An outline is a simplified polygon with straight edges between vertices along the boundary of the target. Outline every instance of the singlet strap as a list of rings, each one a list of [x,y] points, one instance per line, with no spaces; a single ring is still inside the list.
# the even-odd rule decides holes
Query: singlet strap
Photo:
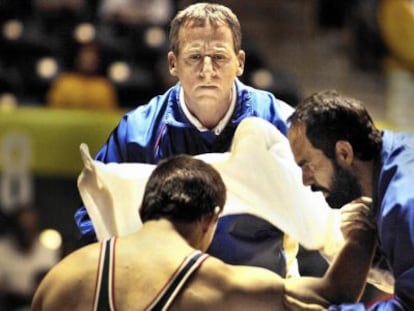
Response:
[[[97,279],[93,311],[107,311],[109,310],[114,311],[115,309],[113,298],[113,274],[114,262],[115,242],[115,238],[111,238],[101,243],[101,247],[97,275]]]
[[[199,267],[202,263],[208,256],[208,254],[203,253],[200,251],[195,251],[184,259],[178,270],[175,273],[157,297],[145,310],[152,311],[163,311],[167,310],[188,279]]]

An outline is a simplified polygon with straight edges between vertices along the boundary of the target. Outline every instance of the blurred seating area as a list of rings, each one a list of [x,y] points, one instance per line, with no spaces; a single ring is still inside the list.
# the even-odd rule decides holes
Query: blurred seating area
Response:
[[[160,89],[164,87],[162,78],[160,74],[158,62],[165,53],[167,46],[167,23],[151,23],[127,25],[116,19],[105,18],[101,15],[100,2],[95,1],[68,0],[64,1],[25,0],[27,1],[0,1],[0,18],[0,93],[6,93],[13,94],[19,103],[32,104],[45,104],[45,94],[54,78],[60,73],[71,69],[77,44],[96,40],[102,52],[99,72],[109,77],[118,90],[120,99],[124,106],[134,106],[143,102]]]
[[[56,77],[60,74],[74,69],[74,61],[77,45],[92,42],[98,43],[100,54],[99,74],[108,78],[114,85],[117,92],[120,107],[134,107],[145,103],[152,97],[163,92],[176,81],[168,72],[166,57],[168,50],[168,31],[170,19],[180,7],[181,0],[138,1],[124,0],[53,0],[18,0],[14,1],[0,1],[0,99],[27,105],[45,105],[48,90]],[[254,44],[245,35],[243,47],[248,55],[245,73],[242,78],[246,83],[275,92],[277,96],[295,106],[299,98],[299,88],[293,79],[285,72],[272,70]]]

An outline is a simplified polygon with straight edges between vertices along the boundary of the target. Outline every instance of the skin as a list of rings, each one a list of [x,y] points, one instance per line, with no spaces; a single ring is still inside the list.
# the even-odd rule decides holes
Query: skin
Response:
[[[299,124],[291,127],[288,134],[288,139],[296,162],[302,171],[302,181],[305,186],[310,186],[313,191],[321,191],[329,204],[329,197],[337,195],[331,191],[338,188],[333,186],[334,180],[338,178],[338,173],[333,160],[329,158],[319,149],[315,148],[306,136],[306,132],[303,124]],[[348,175],[347,181],[342,182],[342,190],[352,194],[347,198],[342,199],[346,202],[342,202],[341,206],[361,196],[372,197],[373,161],[362,161],[355,157],[352,146],[349,142],[342,140],[338,140],[335,146],[336,164],[344,173]],[[358,187],[358,191],[354,190]],[[339,206],[332,206],[337,208]]]
[[[288,136],[289,142],[296,162],[302,171],[302,181],[305,186],[311,186],[313,191],[320,191],[324,194],[325,198],[329,195],[329,189],[331,185],[331,177],[334,171],[334,167],[331,161],[324,154],[321,150],[314,148],[310,142],[306,137],[306,134],[303,126],[290,129]]]
[[[226,25],[213,26],[208,22],[202,27],[195,27],[191,21],[180,29],[179,34],[179,51],[176,55],[172,50],[168,54],[169,69],[171,74],[179,79],[182,85],[184,92],[185,102],[190,112],[207,128],[213,129],[224,116],[230,107],[234,82],[236,77],[242,75],[244,69],[245,53],[241,50],[235,53],[234,44],[230,28]]]
[[[208,257],[197,271],[190,278],[183,289],[173,302],[169,310],[213,310],[217,311],[272,310],[292,310],[285,308],[284,304],[289,305],[289,299],[297,299],[313,303],[297,310],[325,310],[324,305],[337,300],[353,301],[358,298],[363,287],[363,282],[372,258],[372,249],[375,239],[374,231],[353,230],[344,248],[345,252],[341,253],[323,278],[300,278],[284,280],[274,273],[264,268],[228,265],[216,258]],[[115,305],[117,310],[144,310],[161,289],[182,262],[184,257],[196,249],[206,251],[215,230],[220,209],[216,209],[213,215],[207,215],[192,223],[173,223],[165,219],[146,221],[140,230],[128,236],[117,238],[115,258]],[[92,310],[100,247],[100,243],[94,243],[70,254],[50,271],[44,279],[35,294],[32,305],[32,311],[43,310]]]
[[[294,125],[289,129],[288,138],[296,162],[302,171],[302,178],[304,186],[310,186],[313,191],[322,191],[327,202],[333,207],[337,208],[341,207],[341,215],[342,219],[341,230],[345,238],[350,237],[360,228],[375,228],[375,222],[372,215],[371,205],[373,170],[374,165],[373,161],[362,161],[355,157],[352,146],[349,142],[342,140],[337,141],[335,145],[335,160],[328,158],[321,150],[314,147],[307,137],[304,125],[300,123]],[[347,245],[342,250],[336,261],[341,261],[350,267],[359,268],[363,258],[358,256],[351,247],[346,251],[350,244]],[[292,310],[303,310],[313,302],[301,296],[300,292],[294,290],[287,296],[287,303]],[[338,287],[338,293],[342,285],[338,284],[338,280],[349,282],[350,272],[344,271],[344,275],[333,273],[332,284]],[[328,300],[339,304],[348,300],[341,298],[337,299],[334,295],[325,292],[325,297],[329,296]],[[340,202],[334,202],[333,197],[338,198],[338,191],[341,196]],[[362,196],[354,202],[355,196]],[[360,247],[365,247],[364,243],[360,243]],[[352,286],[348,290],[356,290]],[[331,265],[327,275],[332,269]],[[370,247],[369,243],[365,246]],[[351,202],[343,206],[341,205]]]
[[[149,221],[136,233],[117,240],[115,279],[116,289],[115,302],[117,310],[144,310],[168,280],[186,256],[195,249],[205,250],[211,241],[217,222],[218,213],[212,216],[205,216],[199,221],[189,224],[175,224],[165,219]],[[261,310],[283,310],[282,303],[283,283],[280,277],[266,269],[228,265],[210,256],[188,282],[185,288],[177,297],[169,310],[251,310],[258,305]],[[97,265],[100,247],[97,242],[74,252],[52,269],[41,284],[35,295],[31,310],[79,310],[92,309],[95,286]],[[146,250],[146,256],[142,256],[142,249]]]
[[[338,304],[356,301],[360,298],[365,285],[366,276],[372,259],[376,243],[376,236],[375,231],[375,227],[371,222],[367,222],[367,216],[372,202],[369,198],[361,197],[347,204],[353,218],[351,223],[345,224],[343,232],[346,243],[333,262],[329,267],[322,280],[310,277],[304,277],[286,280],[285,288],[286,298],[286,303],[291,311],[298,310],[307,310],[306,307],[316,307],[316,303],[326,306],[333,304]],[[318,299],[324,303],[318,302],[313,295],[319,295]],[[309,294],[310,289],[314,291],[314,294]]]

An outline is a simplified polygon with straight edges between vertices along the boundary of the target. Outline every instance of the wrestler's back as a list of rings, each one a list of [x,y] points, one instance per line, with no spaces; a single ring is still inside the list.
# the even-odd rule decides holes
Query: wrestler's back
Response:
[[[114,292],[114,303],[117,311],[128,310],[146,310],[156,298],[183,262],[185,257],[193,253],[194,249],[178,234],[143,228],[138,232],[127,237],[117,238],[115,243],[113,284]],[[262,268],[230,266],[215,258],[208,257],[192,275],[173,302],[169,310],[173,311],[180,310],[228,310],[283,310],[281,303],[282,289],[282,281],[276,274]],[[69,255],[48,274],[37,295],[37,301],[32,310],[92,310],[97,286],[98,265],[102,244],[95,243],[87,246]],[[103,278],[109,277],[102,274]]]

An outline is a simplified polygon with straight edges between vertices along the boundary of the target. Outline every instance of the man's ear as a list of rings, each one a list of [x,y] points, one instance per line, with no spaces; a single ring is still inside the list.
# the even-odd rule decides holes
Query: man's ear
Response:
[[[203,232],[207,232],[210,226],[214,225],[218,220],[221,210],[219,206],[216,206],[214,210],[211,214],[207,214],[203,216],[202,217],[201,219],[203,227]]]
[[[174,52],[170,51],[168,53],[168,59],[169,71],[172,76],[177,76],[177,72],[176,65],[177,60],[175,55]]]
[[[222,210],[219,206],[216,206],[213,212],[213,221],[216,222],[217,222],[220,214]]]
[[[349,142],[344,140],[338,140],[335,146],[335,150],[337,161],[340,165],[346,166],[350,166],[352,163],[354,159],[354,155],[353,148]]]
[[[240,50],[237,57],[238,59],[238,66],[236,75],[239,76],[241,76],[242,75],[244,71],[245,59],[245,52],[242,50]]]

